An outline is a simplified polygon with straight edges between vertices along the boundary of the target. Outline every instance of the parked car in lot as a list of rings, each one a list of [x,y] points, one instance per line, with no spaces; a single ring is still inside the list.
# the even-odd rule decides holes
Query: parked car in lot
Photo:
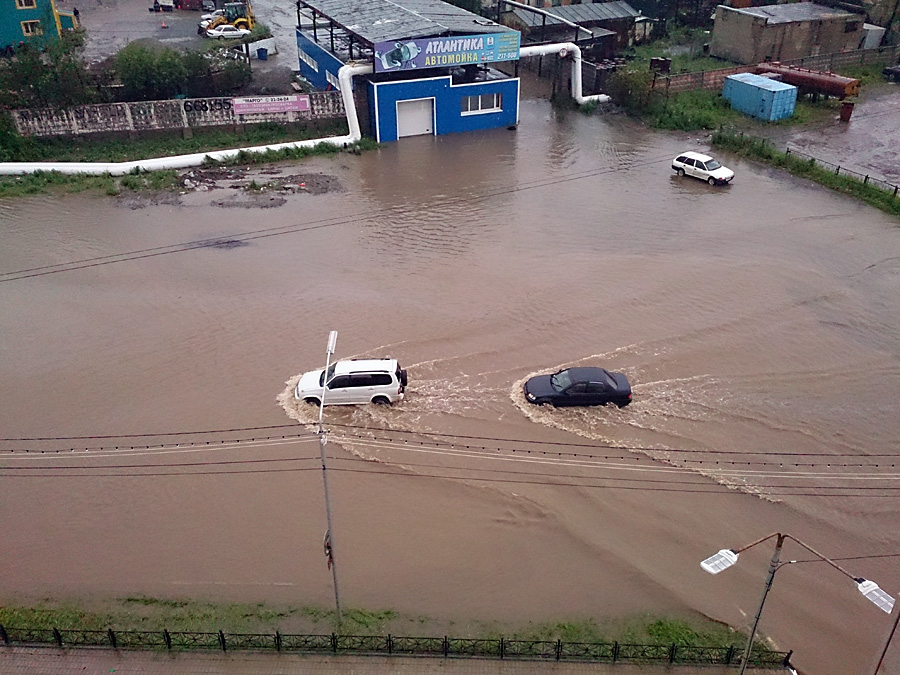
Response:
[[[225,9],[218,9],[208,13],[204,14],[200,16],[200,21],[208,21],[220,16],[225,16]]]
[[[550,404],[555,407],[564,406],[584,406],[605,405],[611,403],[621,407],[628,405],[632,399],[631,386],[626,376],[621,373],[611,372],[599,367],[575,367],[565,369],[551,375],[541,375],[533,377],[526,381],[524,388],[526,400],[537,405]]]
[[[223,24],[210,29],[206,30],[207,37],[218,39],[229,39],[242,38],[250,35],[251,31],[244,28],[238,28],[229,24]]]
[[[721,185],[729,183],[734,177],[734,172],[721,164],[712,157],[696,152],[689,151],[683,153],[673,160],[672,168],[680,176],[688,175],[706,181],[711,185]]]
[[[358,360],[353,359],[334,362],[328,369],[327,377],[324,369],[310,371],[302,375],[294,390],[294,399],[316,405],[320,405],[325,388],[325,405],[347,405],[372,403],[389,405],[403,399],[407,381],[407,373],[400,366],[396,359],[372,359]]]

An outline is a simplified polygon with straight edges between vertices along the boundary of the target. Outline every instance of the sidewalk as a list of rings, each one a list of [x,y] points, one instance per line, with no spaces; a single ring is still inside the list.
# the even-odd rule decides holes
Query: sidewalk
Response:
[[[507,661],[468,658],[460,659],[341,655],[337,656],[245,653],[226,654],[214,653],[157,653],[86,649],[61,650],[53,648],[24,648],[0,646],[0,674],[7,675],[166,675],[415,675],[583,675],[722,675],[735,673],[735,668],[719,667],[642,666],[622,664],[574,663],[548,661]],[[747,673],[763,673],[777,675],[788,671],[748,669]]]

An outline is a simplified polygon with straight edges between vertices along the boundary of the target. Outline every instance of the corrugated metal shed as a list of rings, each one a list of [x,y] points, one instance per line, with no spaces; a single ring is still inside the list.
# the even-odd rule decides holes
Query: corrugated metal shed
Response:
[[[771,24],[799,22],[841,18],[851,18],[855,16],[853,13],[809,2],[801,2],[797,3],[782,4],[736,9],[735,11],[764,18]]]
[[[364,42],[373,44],[384,41],[453,35],[463,35],[483,33],[508,32],[509,28],[497,24],[465,10],[438,0],[301,0],[300,5],[309,8],[330,19],[345,30]]]
[[[580,24],[608,20],[640,17],[640,13],[623,0],[617,0],[613,2],[558,6],[545,10],[565,20]],[[530,27],[538,27],[544,24],[545,16],[534,12],[530,12],[517,7],[513,12],[524,24]],[[546,15],[546,26],[563,23]]]

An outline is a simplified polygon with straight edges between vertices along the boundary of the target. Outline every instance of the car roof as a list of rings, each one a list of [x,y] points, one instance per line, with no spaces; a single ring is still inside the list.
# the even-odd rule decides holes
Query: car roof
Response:
[[[713,159],[712,157],[701,153],[691,151],[687,151],[680,154],[679,157],[687,157],[692,158],[696,160],[700,160],[705,162]]]
[[[391,372],[395,371],[397,367],[397,359],[351,359],[337,362],[335,366],[335,375],[344,375],[352,373],[377,371],[382,372],[386,371]]]
[[[574,382],[607,382],[610,374],[605,369],[597,367],[574,367],[567,369],[573,381]]]

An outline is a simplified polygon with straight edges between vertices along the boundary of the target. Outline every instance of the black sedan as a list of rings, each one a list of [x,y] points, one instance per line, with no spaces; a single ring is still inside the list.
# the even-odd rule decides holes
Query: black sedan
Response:
[[[524,385],[525,396],[528,401],[537,405],[548,404],[555,406],[581,406],[604,405],[610,403],[623,407],[629,404],[632,398],[631,386],[624,374],[611,372],[598,367],[575,367],[562,370],[552,375],[541,375],[530,378]]]

